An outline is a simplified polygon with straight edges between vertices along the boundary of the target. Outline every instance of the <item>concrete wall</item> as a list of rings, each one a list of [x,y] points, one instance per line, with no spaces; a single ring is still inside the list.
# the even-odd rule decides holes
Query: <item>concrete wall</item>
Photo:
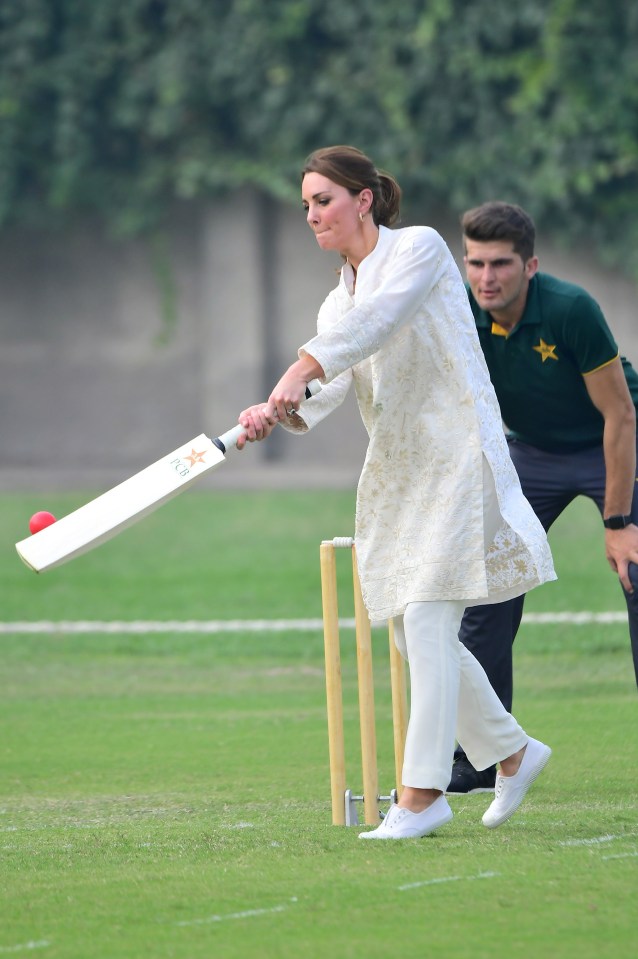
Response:
[[[56,236],[13,231],[0,234],[0,489],[101,489],[121,480],[202,431],[215,436],[234,424],[240,408],[262,399],[296,354],[297,346],[314,333],[317,308],[336,280],[339,257],[320,253],[300,210],[282,206],[245,191],[229,200],[177,210],[167,238],[167,254],[158,256],[144,241],[114,242],[89,225]],[[240,454],[233,454],[209,482],[219,487],[355,486],[367,440],[352,396],[342,409],[305,438],[296,438],[280,433]],[[638,324],[635,317],[636,285],[599,265],[587,251],[560,252],[540,237],[541,268],[583,285],[600,301],[624,353],[638,364]],[[441,231],[458,259],[461,254],[456,221],[445,217],[431,224]],[[166,284],[174,284],[176,310],[167,323],[163,300]]]

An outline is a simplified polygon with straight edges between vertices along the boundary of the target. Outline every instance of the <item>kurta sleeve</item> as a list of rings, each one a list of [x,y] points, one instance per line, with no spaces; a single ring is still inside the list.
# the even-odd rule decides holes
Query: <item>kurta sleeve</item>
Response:
[[[353,378],[351,369],[349,368],[328,383],[324,383],[321,392],[304,402],[298,413],[288,419],[281,424],[287,431],[300,435],[310,430],[342,404],[351,386]],[[339,311],[337,291],[333,290],[327,297],[320,308],[317,319],[317,328],[318,334],[322,334],[337,322],[339,317]]]
[[[319,393],[303,403],[299,411],[280,424],[284,429],[298,435],[306,432],[315,426],[342,404],[351,385],[353,377],[351,369],[347,369],[324,386]]]
[[[357,296],[355,305],[343,315],[328,329],[318,334],[299,349],[299,356],[310,355],[318,361],[324,370],[323,381],[327,383],[343,372],[375,353],[403,324],[409,321],[424,301],[440,276],[449,255],[444,242],[437,232],[430,227],[408,232],[396,248],[393,265],[381,284],[372,289],[368,295]],[[367,262],[363,260],[357,280],[357,288],[365,290]]]

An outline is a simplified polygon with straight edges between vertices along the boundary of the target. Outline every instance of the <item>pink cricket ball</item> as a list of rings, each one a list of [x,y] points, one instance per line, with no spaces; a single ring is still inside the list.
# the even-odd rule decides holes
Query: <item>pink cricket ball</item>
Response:
[[[34,534],[42,530],[56,522],[56,518],[48,511],[38,511],[30,518],[29,525],[29,529],[32,534]]]

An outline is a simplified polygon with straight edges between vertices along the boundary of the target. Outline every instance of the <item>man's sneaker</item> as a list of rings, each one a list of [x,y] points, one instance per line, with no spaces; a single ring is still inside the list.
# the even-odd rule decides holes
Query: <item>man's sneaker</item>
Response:
[[[456,759],[453,765],[451,780],[445,793],[454,795],[459,794],[482,793],[494,792],[497,767],[493,766],[478,772],[464,755],[463,755]]]
[[[489,828],[496,828],[509,819],[521,804],[529,788],[548,762],[551,755],[551,748],[535,739],[529,738],[519,770],[515,775],[507,777],[503,776],[499,773],[496,778],[495,799],[482,817],[483,824]]]
[[[395,804],[391,806],[383,821],[375,830],[359,833],[359,838],[375,840],[419,838],[423,837],[449,822],[453,817],[453,813],[444,796],[440,795],[431,805],[421,812],[416,813]]]

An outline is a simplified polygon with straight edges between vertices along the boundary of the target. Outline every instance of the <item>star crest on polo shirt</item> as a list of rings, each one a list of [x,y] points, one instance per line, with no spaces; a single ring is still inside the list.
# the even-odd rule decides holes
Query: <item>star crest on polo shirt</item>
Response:
[[[539,345],[533,347],[534,351],[538,352],[541,356],[543,364],[548,358],[558,361],[558,357],[555,353],[556,345],[548,345],[541,337],[540,339]]]

